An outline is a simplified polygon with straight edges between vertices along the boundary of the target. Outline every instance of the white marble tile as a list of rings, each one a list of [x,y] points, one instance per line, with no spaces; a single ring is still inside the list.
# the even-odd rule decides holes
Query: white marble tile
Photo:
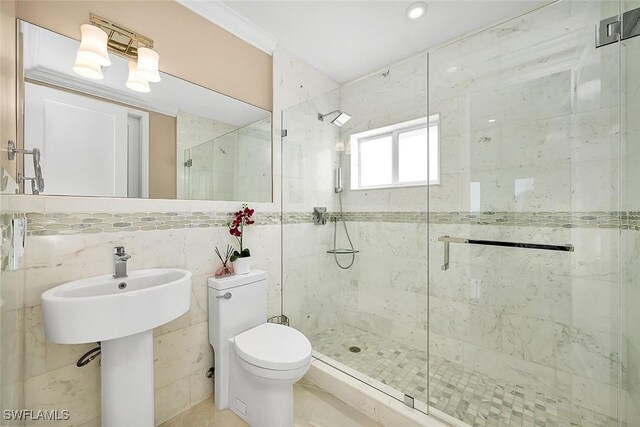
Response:
[[[2,339],[2,346],[0,346],[0,356],[2,363],[0,366],[0,382],[3,386],[16,383],[20,381],[24,378],[24,366],[25,350],[24,352],[26,338],[24,334],[25,326],[25,309],[13,310],[5,310],[3,309],[0,314],[0,331]]]
[[[190,407],[190,398],[189,394],[190,380],[189,376],[182,379],[155,390],[154,400],[155,410],[155,424],[158,425]]]
[[[100,367],[98,363],[92,363],[80,369],[73,365],[67,366],[54,370],[48,371],[40,375],[26,379],[24,384],[25,396],[25,407],[33,410],[44,409],[68,409],[70,416],[67,425],[77,425],[95,419],[100,414]]]
[[[556,324],[550,321],[516,314],[506,314],[502,316],[502,352],[526,360],[549,366],[553,366],[557,365],[557,347]]]
[[[190,399],[190,406],[192,407],[206,399],[212,399],[214,384],[214,378],[207,378],[207,373],[210,367],[191,373],[189,389]]]
[[[617,397],[619,392],[617,388],[585,378],[581,376],[572,376],[571,396],[575,402],[583,406],[587,406],[601,413],[614,417],[617,415]]]
[[[469,344],[464,344],[463,362],[466,367],[482,372],[490,376],[515,383],[526,389],[536,390],[543,393],[558,396],[571,396],[572,375],[567,373],[541,365],[527,362],[519,358]]]

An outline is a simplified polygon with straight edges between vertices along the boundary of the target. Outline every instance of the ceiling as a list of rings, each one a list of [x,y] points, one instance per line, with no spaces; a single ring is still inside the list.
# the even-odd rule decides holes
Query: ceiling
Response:
[[[281,46],[340,83],[349,81],[377,70],[389,64],[469,32],[526,12],[550,2],[538,0],[451,0],[427,1],[428,9],[426,16],[413,21],[406,18],[407,7],[414,2],[401,0],[385,1],[312,0],[308,1],[252,0],[226,0],[224,4],[276,38]]]

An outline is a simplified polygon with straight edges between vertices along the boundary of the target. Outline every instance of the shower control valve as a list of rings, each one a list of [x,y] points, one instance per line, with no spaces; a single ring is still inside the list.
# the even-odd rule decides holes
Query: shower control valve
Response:
[[[327,221],[327,208],[325,207],[314,207],[313,210],[313,217],[314,225],[325,225]]]

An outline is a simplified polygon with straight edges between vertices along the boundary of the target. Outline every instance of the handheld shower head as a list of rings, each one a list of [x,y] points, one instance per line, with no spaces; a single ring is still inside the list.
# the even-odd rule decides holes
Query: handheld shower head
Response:
[[[353,117],[346,113],[345,113],[340,110],[335,110],[324,114],[318,113],[318,120],[320,121],[324,121],[324,118],[329,115],[336,113],[338,113],[338,115],[330,122],[332,123],[339,127],[341,127]]]

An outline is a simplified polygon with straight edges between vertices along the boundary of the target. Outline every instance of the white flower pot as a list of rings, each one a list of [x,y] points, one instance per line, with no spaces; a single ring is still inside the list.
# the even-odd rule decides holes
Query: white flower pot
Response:
[[[237,259],[231,264],[233,264],[234,272],[236,275],[240,275],[247,274],[250,272],[251,268],[251,257],[242,257]]]

